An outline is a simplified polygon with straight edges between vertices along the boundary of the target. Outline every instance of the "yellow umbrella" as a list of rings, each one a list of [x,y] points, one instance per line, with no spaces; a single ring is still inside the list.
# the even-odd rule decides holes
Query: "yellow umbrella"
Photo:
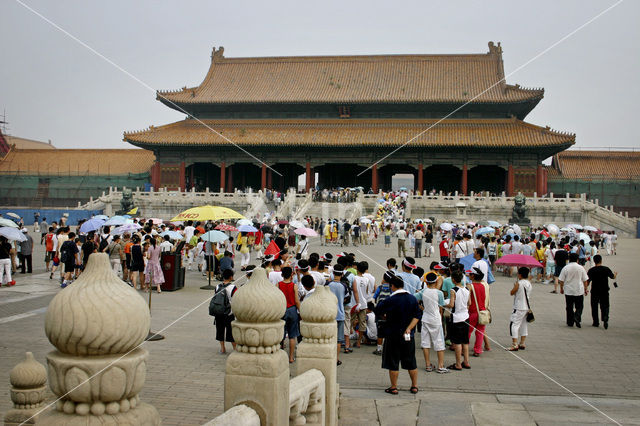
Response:
[[[134,207],[134,208],[130,210],[127,214],[132,215],[136,215],[138,211],[138,207]]]
[[[185,221],[189,220],[198,221],[232,219],[243,219],[244,216],[233,210],[225,207],[206,205],[207,206],[196,207],[186,210],[174,217],[171,221]]]

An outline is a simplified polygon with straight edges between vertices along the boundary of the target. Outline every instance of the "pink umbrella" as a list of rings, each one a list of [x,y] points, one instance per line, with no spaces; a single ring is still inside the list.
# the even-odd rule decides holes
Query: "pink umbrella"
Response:
[[[155,225],[158,225],[163,223],[163,220],[158,218],[151,218],[147,220],[153,221],[151,222]]]
[[[304,235],[310,237],[314,237],[318,235],[317,232],[310,228],[296,228],[294,232],[299,235]]]
[[[230,225],[224,224],[218,224],[214,229],[222,231],[230,231],[230,232],[239,230],[235,227]]]
[[[533,268],[534,267],[542,267],[542,264],[536,260],[533,256],[518,254],[510,254],[502,257],[494,263],[497,265],[513,266]]]

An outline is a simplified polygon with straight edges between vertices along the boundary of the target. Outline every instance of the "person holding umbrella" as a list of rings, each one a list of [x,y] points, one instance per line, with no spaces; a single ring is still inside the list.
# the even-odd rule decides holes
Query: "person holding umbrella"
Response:
[[[529,296],[533,287],[528,279],[529,273],[529,269],[525,267],[519,267],[517,276],[518,278],[510,292],[510,295],[514,296],[513,307],[513,311],[510,318],[510,332],[512,339],[512,345],[505,350],[512,351],[525,350],[525,340],[528,334],[526,317],[530,307],[529,300]]]

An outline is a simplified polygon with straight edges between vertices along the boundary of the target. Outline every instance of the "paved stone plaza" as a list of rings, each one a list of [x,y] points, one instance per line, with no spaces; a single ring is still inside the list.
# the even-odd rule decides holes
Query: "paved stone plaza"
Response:
[[[382,391],[388,386],[387,371],[380,368],[380,358],[372,354],[373,347],[364,347],[348,355],[340,354],[343,365],[338,368],[338,380],[342,391],[340,418],[342,424],[553,424],[611,423],[608,419],[568,392],[573,391],[616,421],[625,424],[640,424],[640,318],[637,314],[640,289],[635,283],[637,254],[640,250],[640,240],[620,240],[618,256],[604,257],[604,264],[619,272],[620,287],[611,291],[611,314],[609,330],[591,328],[590,307],[586,298],[582,330],[565,326],[563,296],[549,293],[552,286],[534,283],[533,306],[537,320],[531,326],[526,351],[508,353],[499,346],[510,344],[508,328],[511,305],[510,289],[512,280],[499,275],[491,288],[493,322],[486,331],[494,341],[491,351],[471,360],[471,370],[441,375],[425,372],[422,354],[418,354],[420,392],[415,396],[408,392],[408,374],[400,374],[400,396],[389,396]],[[146,384],[140,398],[158,408],[164,424],[201,424],[223,412],[223,374],[226,357],[218,354],[218,346],[213,337],[214,329],[207,308],[212,293],[199,289],[206,279],[196,271],[188,272],[185,289],[172,293],[153,294],[152,329],[166,336],[166,340],[144,344],[150,353]],[[37,245],[34,257],[36,267],[32,276],[17,274],[15,288],[0,288],[0,336],[3,356],[0,360],[0,412],[4,413],[10,406],[9,389],[9,370],[22,359],[25,351],[31,351],[40,362],[46,363],[45,355],[54,348],[46,339],[44,331],[44,314],[48,303],[60,289],[56,280],[50,281],[44,270],[42,246]],[[348,248],[361,260],[368,260],[371,272],[379,279],[382,269],[367,258],[364,254],[383,264],[387,257],[396,256],[395,247],[385,250],[381,242],[374,246]],[[338,253],[341,247],[315,247],[315,251]],[[454,353],[446,351],[445,365],[452,363]],[[427,267],[429,259],[418,259],[419,266]],[[295,374],[296,365],[292,363],[291,372]]]

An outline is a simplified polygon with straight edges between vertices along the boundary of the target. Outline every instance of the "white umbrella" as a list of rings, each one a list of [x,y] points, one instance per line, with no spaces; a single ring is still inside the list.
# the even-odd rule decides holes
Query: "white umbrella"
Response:
[[[568,228],[572,228],[577,230],[581,230],[584,228],[581,225],[577,224],[568,224],[567,226]]]
[[[522,236],[522,231],[518,224],[513,224],[512,226],[514,233],[520,236],[521,234]]]
[[[24,234],[24,233],[19,230],[19,229],[11,227],[0,227],[0,235],[5,237],[9,240],[13,240],[21,242],[22,241],[26,241],[27,239]]]
[[[118,226],[127,223],[127,219],[122,216],[114,216],[108,220],[103,224],[106,226],[111,226],[115,225]]]
[[[599,229],[593,226],[587,225],[588,226],[584,226],[583,230],[588,231],[594,232],[598,230]]]
[[[581,240],[583,240],[585,244],[585,246],[590,244],[591,238],[585,233],[580,233],[578,236],[578,241]]]
[[[442,223],[440,226],[441,229],[445,231],[451,231],[453,228],[452,224],[448,223]]]
[[[11,220],[4,218],[0,218],[0,226],[15,228],[19,228],[19,227],[16,223]]]
[[[370,224],[371,222],[371,220],[365,217],[363,217],[359,219],[359,222],[363,224]]]
[[[252,225],[252,221],[248,219],[241,219],[236,222],[237,227],[238,226],[247,225]]]
[[[113,235],[121,235],[128,232],[134,232],[142,228],[143,227],[138,224],[130,223],[132,224],[125,224],[114,229],[110,232]]]
[[[428,223],[432,223],[432,220],[428,218],[424,219],[423,218],[423,222]]]
[[[570,230],[571,229],[567,227],[564,227],[560,228],[560,231],[565,232],[569,232]]]
[[[12,212],[10,212],[5,214],[10,217],[12,217],[18,219],[22,218],[17,214]]]
[[[558,235],[560,231],[560,230],[557,225],[553,224],[548,224],[546,227],[550,234],[554,235]]]
[[[306,225],[302,222],[298,220],[293,220],[289,223],[289,227],[292,228],[304,228],[305,226]]]

